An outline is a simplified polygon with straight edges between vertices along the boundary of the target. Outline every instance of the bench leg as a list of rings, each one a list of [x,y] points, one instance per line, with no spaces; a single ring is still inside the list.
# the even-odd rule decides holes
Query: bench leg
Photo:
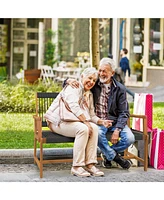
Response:
[[[149,136],[147,135],[145,136],[144,137],[144,171],[147,171],[148,165],[148,144]]]
[[[35,158],[36,158],[36,151],[37,141],[35,137],[34,140],[34,158]],[[34,164],[36,164],[36,163],[35,159],[34,159]]]
[[[41,140],[40,145],[40,178],[44,177],[43,176],[43,144]]]
[[[128,148],[124,150],[124,157],[126,157],[128,152]]]

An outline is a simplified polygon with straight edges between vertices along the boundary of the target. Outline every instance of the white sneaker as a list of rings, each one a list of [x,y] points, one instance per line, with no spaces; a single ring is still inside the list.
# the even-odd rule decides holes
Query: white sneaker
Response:
[[[91,175],[96,176],[104,176],[104,172],[101,171],[93,165],[91,168],[86,167],[86,169]]]
[[[87,171],[84,169],[82,168],[84,167],[79,167],[75,169],[73,166],[71,169],[71,174],[74,175],[78,176],[79,177],[88,177],[92,175]]]

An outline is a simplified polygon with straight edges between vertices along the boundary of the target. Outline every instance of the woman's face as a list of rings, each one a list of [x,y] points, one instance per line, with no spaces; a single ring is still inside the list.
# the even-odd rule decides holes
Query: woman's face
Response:
[[[84,90],[87,91],[89,90],[95,85],[97,78],[96,74],[92,74],[84,77],[82,77],[82,83],[84,87]]]

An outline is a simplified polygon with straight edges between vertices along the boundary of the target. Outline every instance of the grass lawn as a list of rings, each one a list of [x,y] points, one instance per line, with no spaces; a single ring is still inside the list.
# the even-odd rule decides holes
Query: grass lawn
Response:
[[[33,114],[29,114],[25,113],[26,114],[20,113],[0,113],[0,149],[26,149],[33,148],[34,140],[34,136],[33,131],[34,129]],[[51,147],[63,147],[63,144],[44,144],[44,146],[48,148]],[[66,144],[64,144],[64,147],[72,147],[72,144],[70,143]]]
[[[0,149],[26,149],[33,148],[33,114],[11,113],[0,113]],[[153,106],[153,128],[159,127],[158,128],[164,129],[164,102],[160,102],[162,103],[154,103]],[[44,144],[44,146],[48,148],[51,147],[71,147],[74,145],[70,143],[67,144]],[[133,104],[130,104],[130,111],[132,114],[133,108]]]

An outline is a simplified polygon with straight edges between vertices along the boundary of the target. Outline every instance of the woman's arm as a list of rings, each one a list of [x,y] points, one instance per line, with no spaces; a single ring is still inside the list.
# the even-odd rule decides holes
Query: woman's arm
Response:
[[[94,109],[95,111],[93,103],[93,96],[91,92],[89,98],[90,106],[90,110],[89,108],[91,119],[92,121],[98,125],[102,125],[106,127],[106,128],[110,128],[108,127],[112,126],[112,124],[113,120],[105,120],[101,119],[98,117],[96,115]]]

